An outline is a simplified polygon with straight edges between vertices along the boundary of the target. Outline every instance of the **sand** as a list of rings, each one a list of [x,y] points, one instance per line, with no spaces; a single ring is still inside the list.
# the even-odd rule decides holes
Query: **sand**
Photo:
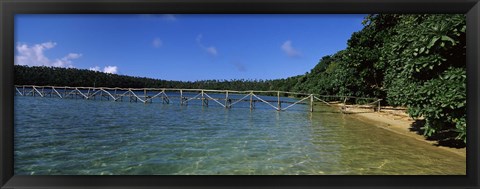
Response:
[[[409,117],[405,110],[406,109],[399,109],[390,107],[383,109],[379,112],[374,112],[373,109],[370,109],[351,107],[346,108],[346,112],[351,113],[350,115],[355,116],[360,119],[364,121],[371,122],[376,126],[393,132],[413,138],[419,141],[429,143],[438,147],[439,148],[454,153],[463,157],[466,157],[466,148],[460,148],[460,149],[442,146],[437,146],[437,142],[433,141],[427,140],[425,136],[419,134],[414,131],[411,131],[411,125],[415,120]],[[339,103],[338,106],[342,106]]]

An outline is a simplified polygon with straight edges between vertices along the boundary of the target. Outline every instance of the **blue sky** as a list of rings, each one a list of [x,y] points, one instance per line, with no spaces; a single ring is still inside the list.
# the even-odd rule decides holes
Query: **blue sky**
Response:
[[[361,22],[365,15],[297,15],[290,14],[274,15],[210,15],[200,14],[150,15],[16,15],[15,20],[15,64],[24,65],[40,65],[88,69],[118,74],[172,80],[192,81],[210,79],[277,79],[303,74],[313,68],[321,57],[332,54],[345,48],[348,40],[353,32],[361,30],[362,26]]]

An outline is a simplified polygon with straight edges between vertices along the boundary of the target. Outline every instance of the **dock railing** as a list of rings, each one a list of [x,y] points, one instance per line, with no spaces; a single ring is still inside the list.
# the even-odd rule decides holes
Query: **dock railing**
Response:
[[[381,103],[383,99],[347,96],[323,95],[294,92],[280,91],[268,91],[250,90],[246,91],[228,90],[196,89],[160,88],[135,88],[103,87],[81,87],[59,86],[15,85],[15,94],[22,96],[32,96],[64,98],[80,98],[88,100],[99,98],[102,100],[122,101],[126,98],[131,102],[153,103],[153,99],[158,98],[165,104],[169,104],[172,99],[178,99],[180,105],[184,106],[188,105],[188,102],[194,100],[200,100],[202,106],[208,106],[209,100],[225,108],[231,108],[236,104],[240,102],[249,102],[250,109],[254,109],[256,103],[263,103],[278,111],[284,111],[298,104],[310,104],[309,110],[313,113],[315,103],[319,103],[325,105],[340,108],[342,112],[346,112],[347,108],[361,108],[372,109],[375,111],[380,111]],[[288,101],[283,98],[292,96],[296,97],[295,101]],[[265,96],[276,97],[274,101],[272,98],[266,99]],[[218,97],[211,97],[214,93]],[[282,104],[289,104],[283,108]],[[222,94],[220,98],[218,94]],[[187,92],[191,95],[186,95]]]

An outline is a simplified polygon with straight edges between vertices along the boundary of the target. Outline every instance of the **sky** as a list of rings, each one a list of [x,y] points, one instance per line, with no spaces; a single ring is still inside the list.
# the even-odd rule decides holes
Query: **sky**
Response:
[[[38,15],[19,14],[15,16],[15,65],[70,67],[124,75],[183,81],[191,81],[213,79],[223,80],[240,79],[275,79],[291,77],[309,72],[318,62],[320,58],[346,48],[348,40],[353,32],[363,29],[362,20],[366,15],[337,15],[318,14],[314,15],[294,14],[261,14],[257,15],[245,14],[230,14],[226,15],[210,14],[116,15]]]

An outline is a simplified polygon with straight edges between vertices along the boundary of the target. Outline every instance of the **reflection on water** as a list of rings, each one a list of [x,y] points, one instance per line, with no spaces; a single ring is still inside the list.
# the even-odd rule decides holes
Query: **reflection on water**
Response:
[[[238,103],[237,108],[225,109],[213,103],[208,108],[193,103],[186,107],[174,102],[167,104],[156,103],[150,104],[122,102],[27,97],[15,96],[15,132],[14,145],[15,174],[20,175],[38,174],[43,175],[100,175],[104,174],[125,175],[177,174],[181,175],[212,174],[271,174],[276,175],[309,174],[317,175],[322,174],[410,174],[466,174],[465,158],[422,142],[381,129],[363,122],[350,115],[339,114],[327,107],[317,107],[318,112],[311,113],[305,105],[294,106],[291,110],[277,112],[267,105],[257,104],[255,110],[250,111],[248,103]]]

